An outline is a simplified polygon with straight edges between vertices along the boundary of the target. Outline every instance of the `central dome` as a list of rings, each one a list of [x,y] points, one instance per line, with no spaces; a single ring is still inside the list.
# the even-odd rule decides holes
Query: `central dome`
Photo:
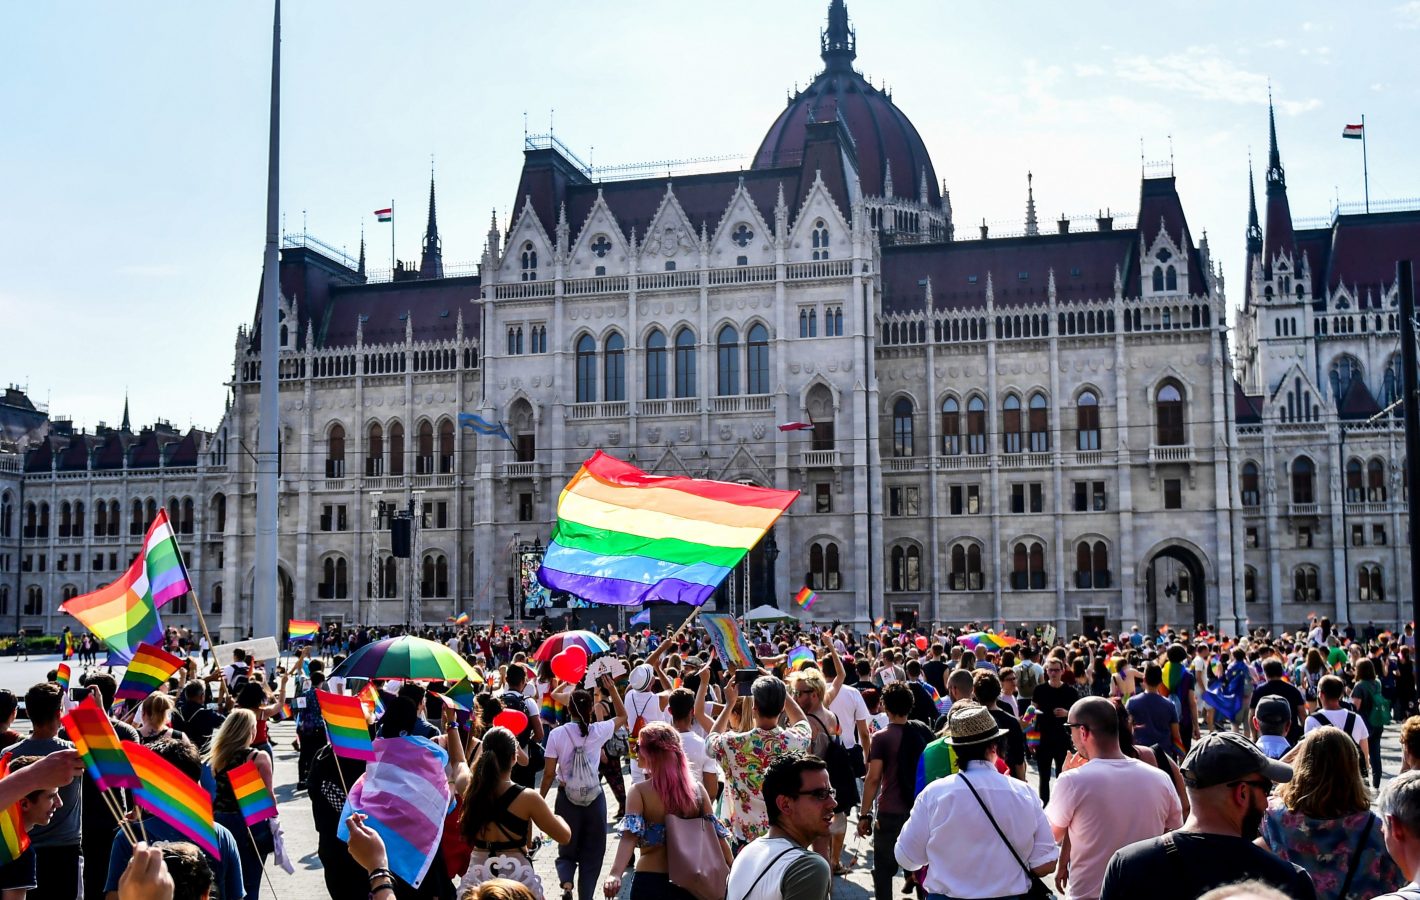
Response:
[[[885,196],[888,176],[892,178],[893,196],[917,199],[925,175],[928,201],[936,206],[941,199],[935,171],[925,146],[915,127],[888,95],[869,84],[851,65],[856,56],[856,36],[849,24],[844,0],[831,0],[826,31],[821,34],[821,54],[826,67],[806,89],[796,94],[773,123],[755,154],[753,168],[795,165],[800,161],[810,123],[841,120],[855,143],[862,192],[869,196]]]

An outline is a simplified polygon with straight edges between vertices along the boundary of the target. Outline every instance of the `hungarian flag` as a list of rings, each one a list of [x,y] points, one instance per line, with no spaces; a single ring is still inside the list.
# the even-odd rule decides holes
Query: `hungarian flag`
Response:
[[[1343,127],[1342,137],[1345,139],[1351,139],[1362,140],[1364,137],[1364,128],[1363,124],[1349,124]]]
[[[374,214],[379,222],[392,222],[392,207],[374,211]]]
[[[779,431],[784,432],[803,430],[810,430],[815,427],[813,423],[795,421],[779,424],[777,427]]]

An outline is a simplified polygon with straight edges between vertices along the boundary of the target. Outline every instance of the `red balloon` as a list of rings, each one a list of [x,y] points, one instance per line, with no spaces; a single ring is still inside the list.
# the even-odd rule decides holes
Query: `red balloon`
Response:
[[[525,729],[528,723],[528,718],[525,712],[513,709],[505,709],[494,717],[493,725],[503,727],[517,735]]]
[[[551,659],[551,667],[554,675],[563,681],[571,683],[579,682],[585,673],[587,666],[587,655],[584,649],[576,645],[568,645]]]
[[[929,643],[927,636],[918,635],[915,640],[915,643],[918,649],[922,651],[926,651]]]

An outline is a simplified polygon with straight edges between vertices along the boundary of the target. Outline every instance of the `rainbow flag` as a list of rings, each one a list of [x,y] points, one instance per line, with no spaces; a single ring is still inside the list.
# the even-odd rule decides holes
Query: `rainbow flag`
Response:
[[[809,662],[815,662],[816,658],[812,650],[802,645],[798,645],[789,651],[787,655],[787,663],[791,669],[797,669]]]
[[[288,620],[288,641],[312,641],[319,632],[319,624],[314,621],[292,619]]]
[[[873,619],[873,624],[874,630],[881,630],[886,622],[885,618],[880,616]]]
[[[221,859],[214,823],[211,798],[205,789],[147,747],[134,742],[124,741],[121,747],[130,759],[139,781],[134,790],[135,801],[142,808],[175,828],[214,858]]]
[[[30,840],[23,826],[18,803],[0,813],[0,864],[14,862],[30,846]],[[9,775],[9,756],[0,757],[0,780]]]
[[[371,680],[356,694],[367,714],[378,718],[384,714],[384,705],[380,696],[380,692]]]
[[[1019,643],[1018,638],[982,631],[960,636],[957,642],[966,648],[974,650],[976,646],[983,645],[992,650],[999,650]]]
[[[580,468],[560,494],[557,521],[537,578],[548,589],[563,590],[597,604],[636,606],[655,599],[701,606],[800,493],[677,476],[655,476],[599,451]]]
[[[56,679],[56,683],[65,694],[69,692],[71,677],[71,671],[70,666],[66,663],[62,663],[57,667]]]
[[[183,660],[147,642],[139,645],[127,668],[115,695],[115,702],[127,700],[141,701],[157,690],[184,664]]]
[[[75,650],[73,636],[71,632],[66,631],[63,636],[63,653],[62,658],[66,660],[73,657]]]
[[[227,772],[229,781],[245,822],[249,826],[278,815],[274,798],[262,778],[253,761],[249,761]]]
[[[466,611],[459,614],[454,620],[454,624],[459,625],[467,625],[471,620],[471,615]]]
[[[283,701],[282,710],[282,715],[283,719],[288,720],[293,719],[294,717],[293,711],[290,705],[289,701]]]
[[[466,711],[472,711],[474,707],[476,692],[469,678],[465,677],[453,685],[446,691],[444,696]]]
[[[126,663],[133,657],[133,649],[142,642],[155,643],[161,641],[163,631],[157,609],[169,601],[192,591],[189,578],[165,511],[160,509],[145,535],[144,548],[123,575],[104,588],[66,601],[60,605],[60,610],[73,616],[109,647],[109,664]]]
[[[564,724],[568,721],[569,717],[567,706],[557,701],[549,691],[543,694],[539,703],[539,715],[543,720],[557,725]]]
[[[1169,696],[1179,691],[1183,681],[1184,670],[1183,666],[1170,660],[1165,662],[1162,667],[1164,695]]]
[[[372,762],[375,758],[373,746],[361,701],[356,697],[339,695],[317,690],[317,698],[333,752],[337,756]]]
[[[112,723],[93,697],[88,697],[60,719],[68,740],[73,742],[84,761],[87,771],[100,790],[138,787],[139,779],[118,738]]]
[[[750,648],[733,617],[727,614],[702,613],[698,618],[699,623],[706,628],[711,642],[724,667],[730,669],[751,668],[754,664]]]
[[[817,594],[806,586],[803,586],[795,595],[793,599],[795,603],[805,610],[809,610],[817,600]]]
[[[1040,732],[1037,709],[1031,704],[1021,715],[1020,721],[1028,751],[1034,752],[1038,749],[1040,742]]]

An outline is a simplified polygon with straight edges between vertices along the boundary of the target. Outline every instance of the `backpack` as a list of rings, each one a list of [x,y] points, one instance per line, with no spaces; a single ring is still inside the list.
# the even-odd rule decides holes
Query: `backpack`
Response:
[[[589,806],[602,794],[600,776],[597,768],[592,765],[586,750],[586,735],[584,735],[582,744],[574,746],[572,757],[568,767],[568,773],[563,781],[562,788],[563,793],[573,804],[583,807]]]
[[[1033,697],[1033,693],[1039,682],[1039,673],[1034,665],[1028,661],[1017,666],[1017,693],[1019,697],[1029,700]]]
[[[324,724],[314,689],[304,694],[305,705],[296,712],[296,724],[298,732],[311,732],[321,730]]]
[[[854,766],[853,756],[842,742],[840,736],[829,731],[817,714],[810,714],[829,739],[824,755],[830,778],[830,782],[837,799],[836,811],[846,812],[858,804],[857,779],[853,772]]]
[[[543,746],[534,739],[533,717],[529,716],[528,723],[516,737],[519,745],[526,751],[529,761],[527,766],[514,765],[514,782],[529,787],[544,767],[545,755]],[[513,709],[526,713],[526,700],[520,692],[509,690],[500,695],[500,699],[505,709]]]
[[[1353,731],[1357,716],[1355,712],[1346,709],[1345,718],[1340,729],[1359,747],[1359,741],[1355,738]],[[1329,718],[1323,716],[1321,710],[1312,713],[1310,717],[1317,721],[1319,725],[1335,727]],[[1368,769],[1368,759],[1366,754],[1361,754],[1361,767],[1364,774]]]
[[[1391,706],[1378,687],[1360,688],[1361,700],[1360,714],[1372,731],[1384,728],[1391,718]]]
[[[647,705],[644,705],[638,710],[626,739],[627,748],[626,757],[634,761],[639,759],[639,732],[646,723],[645,713]],[[659,699],[653,695],[653,701],[659,703]]]

